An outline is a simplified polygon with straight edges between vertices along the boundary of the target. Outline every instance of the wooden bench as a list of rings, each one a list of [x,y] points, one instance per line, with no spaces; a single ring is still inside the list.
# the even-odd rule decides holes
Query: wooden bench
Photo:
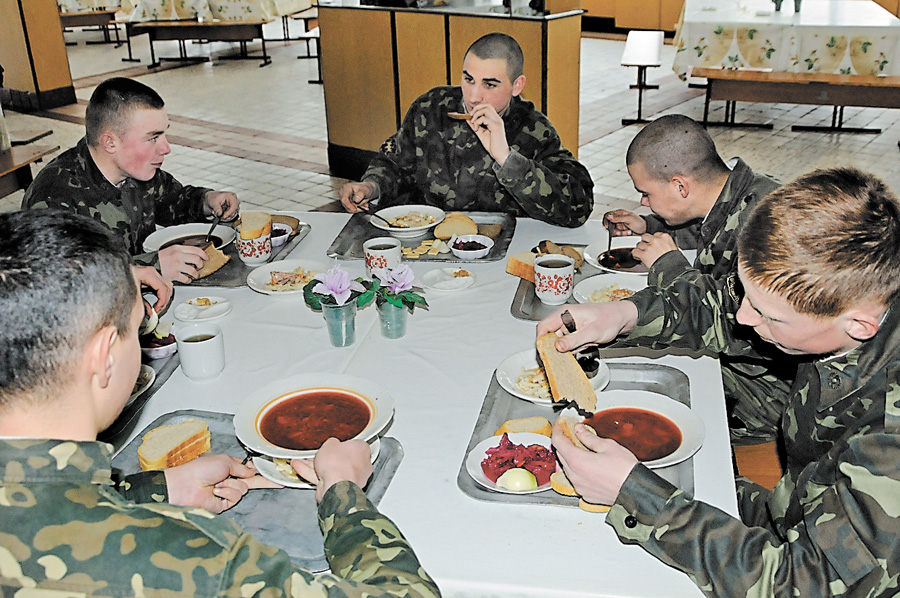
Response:
[[[267,53],[262,27],[269,21],[260,20],[244,21],[204,21],[180,20],[178,21],[149,21],[128,23],[126,27],[128,37],[144,34],[149,34],[151,53],[151,63],[148,68],[156,67],[163,61],[205,62],[209,60],[207,56],[188,57],[185,41],[190,40],[240,42],[240,53],[236,56],[221,56],[220,59],[262,59],[261,67],[271,64],[271,58]],[[162,57],[157,60],[154,45],[155,41],[179,41],[179,58]],[[262,55],[248,55],[247,42],[259,39],[262,45]]]
[[[646,68],[661,66],[661,55],[664,37],[664,31],[641,31],[633,30],[628,33],[621,61],[622,65],[628,67],[637,67],[637,82],[629,88],[638,90],[638,107],[636,119],[622,119],[622,125],[650,122],[642,117],[642,106],[643,90],[648,89],[658,89],[659,85],[647,85],[646,80]]]
[[[691,76],[707,78],[707,88],[703,122],[704,126],[747,126],[773,128],[770,123],[735,123],[736,101],[771,103],[826,105],[834,107],[831,126],[792,126],[793,131],[845,132],[850,133],[880,133],[882,129],[843,127],[843,110],[844,106],[887,108],[900,108],[900,77],[895,76],[887,77],[814,73],[794,73],[696,67],[691,72]],[[708,121],[709,107],[711,100],[726,100],[726,112],[724,121],[712,122]]]
[[[120,38],[118,26],[115,21],[116,9],[101,10],[74,12],[60,12],[60,19],[63,29],[79,27],[98,27],[103,33],[104,39],[101,41],[87,41],[88,44],[115,43],[117,48],[123,44]],[[115,32],[115,40],[113,41],[110,34],[111,27]],[[66,45],[76,45],[78,42],[66,42]]]
[[[60,146],[41,146],[28,145],[14,147],[9,150],[0,151],[0,198],[21,189],[26,189],[31,183],[33,179],[30,165],[35,162],[39,162],[44,157],[58,150]]]

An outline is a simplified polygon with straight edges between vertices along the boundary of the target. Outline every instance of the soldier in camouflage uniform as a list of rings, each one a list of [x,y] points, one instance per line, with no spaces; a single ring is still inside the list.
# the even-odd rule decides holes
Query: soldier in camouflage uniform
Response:
[[[517,41],[503,34],[495,33],[480,38],[468,50],[464,61],[461,87],[436,87],[418,98],[409,109],[400,130],[385,142],[370,164],[360,183],[349,183],[341,189],[341,202],[350,213],[366,209],[377,199],[379,208],[402,204],[425,203],[446,210],[503,212],[520,217],[528,217],[566,227],[581,226],[590,215],[593,207],[593,184],[588,172],[562,144],[552,124],[531,103],[519,97],[525,84],[522,53]],[[470,120],[455,120],[448,113],[468,113]]]
[[[781,422],[787,453],[787,471],[772,492],[744,479],[738,479],[740,521],[695,499],[636,462],[632,454],[611,440],[596,438],[578,425],[576,435],[590,450],[578,449],[556,429],[552,440],[572,484],[590,501],[613,505],[606,519],[623,542],[638,544],[664,562],[686,573],[709,596],[807,596],[870,597],[896,595],[900,576],[900,512],[897,508],[900,470],[900,201],[879,179],[849,168],[813,172],[778,190],[760,202],[740,234],[738,272],[719,280],[679,277],[666,289],[647,289],[620,303],[570,307],[579,331],[558,340],[558,349],[569,350],[588,341],[604,342],[622,331],[632,338],[655,338],[654,346],[678,346],[740,355],[754,352],[741,330],[752,329],[759,337],[791,355],[804,355]],[[559,313],[539,324],[538,333],[561,327]]]
[[[170,149],[166,136],[168,121],[162,98],[146,85],[124,78],[112,78],[101,83],[93,93],[86,111],[86,135],[76,146],[62,153],[41,170],[25,193],[22,209],[58,208],[93,218],[105,224],[118,234],[138,263],[156,266],[167,280],[189,283],[207,258],[202,249],[181,245],[172,246],[159,252],[143,253],[143,242],[159,225],[166,226],[201,221],[213,214],[219,214],[227,222],[238,216],[239,202],[234,193],[182,185],[171,175],[160,168]]]
[[[316,576],[293,565],[284,551],[257,542],[230,519],[212,514],[233,505],[249,488],[267,485],[254,470],[225,455],[203,456],[180,467],[116,478],[111,469],[112,446],[94,441],[96,433],[115,419],[128,397],[141,362],[136,333],[143,312],[127,254],[119,248],[113,234],[93,220],[51,209],[0,215],[0,304],[0,500],[0,592],[5,596],[193,596],[245,598],[251,596],[403,596],[428,598],[440,595],[395,525],[376,510],[360,489],[372,472],[367,443],[331,439],[319,450],[313,465],[294,460],[295,469],[308,480],[317,475],[318,516],[332,573]]]
[[[733,271],[737,260],[737,235],[759,200],[778,187],[778,182],[768,176],[755,173],[739,157],[731,170],[721,159],[711,137],[701,125],[684,115],[667,115],[657,119],[643,128],[631,142],[626,155],[628,171],[641,197],[641,204],[652,209],[652,215],[640,216],[622,208],[604,214],[604,225],[614,225],[613,235],[646,235],[633,254],[650,268],[648,284],[665,288],[677,276],[690,269],[715,278],[722,278]],[[796,372],[796,363],[771,349],[761,349],[768,359],[722,357],[722,375],[732,440],[736,444],[752,444],[775,440],[787,395]],[[692,266],[678,249],[694,249],[698,252]]]

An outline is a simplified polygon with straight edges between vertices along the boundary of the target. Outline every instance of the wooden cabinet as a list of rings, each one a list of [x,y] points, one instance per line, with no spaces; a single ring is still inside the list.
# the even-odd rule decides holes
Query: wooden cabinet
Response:
[[[582,0],[582,7],[586,12],[585,17],[595,17],[614,18],[616,15],[616,0]],[[620,2],[624,2],[628,0],[618,0]]]
[[[900,0],[875,0],[877,4],[883,7],[891,13],[900,16]]]
[[[682,10],[684,0],[615,0],[615,21],[616,27],[627,29],[638,29],[674,31]]]

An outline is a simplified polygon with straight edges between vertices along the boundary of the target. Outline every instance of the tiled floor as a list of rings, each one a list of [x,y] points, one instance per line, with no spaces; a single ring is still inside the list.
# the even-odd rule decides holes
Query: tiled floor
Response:
[[[236,191],[244,205],[273,209],[309,210],[331,203],[345,180],[328,175],[326,152],[327,137],[322,86],[306,83],[316,75],[315,61],[296,59],[306,51],[303,42],[266,44],[274,62],[261,69],[256,61],[216,61],[179,68],[147,71],[149,49],[145,36],[135,39],[133,53],[143,61],[138,66],[122,62],[126,49],[80,43],[67,49],[79,103],[37,116],[6,112],[9,129],[53,129],[54,135],[39,141],[69,148],[83,135],[83,109],[96,83],[113,74],[136,77],[156,89],[165,98],[171,122],[169,138],[174,150],[163,167],[185,183]],[[847,126],[882,126],[880,135],[791,133],[791,124],[830,124],[831,109],[826,107],[761,104],[739,104],[738,121],[773,121],[774,130],[712,128],[711,132],[723,157],[740,156],[756,169],[787,180],[817,167],[852,165],[872,171],[900,191],[900,111],[846,108]],[[617,40],[586,38],[582,39],[580,158],[594,176],[596,204],[594,218],[612,207],[636,208],[638,198],[625,169],[623,154],[640,125],[622,127],[620,121],[636,113],[636,92],[627,88],[635,79],[634,69],[619,66],[624,43]],[[649,70],[648,81],[661,85],[659,90],[646,92],[644,114],[649,117],[680,112],[697,119],[703,116],[703,90],[691,89],[665,68]],[[197,44],[187,44],[190,54],[235,52],[230,43]],[[0,211],[18,209],[23,192],[0,199]],[[176,42],[158,42],[157,55],[176,55]],[[66,34],[71,41],[98,38],[98,32],[78,31]],[[674,48],[665,46],[663,64],[672,63]],[[281,23],[272,23],[268,35],[278,37]],[[721,119],[724,108],[719,102],[712,117]]]

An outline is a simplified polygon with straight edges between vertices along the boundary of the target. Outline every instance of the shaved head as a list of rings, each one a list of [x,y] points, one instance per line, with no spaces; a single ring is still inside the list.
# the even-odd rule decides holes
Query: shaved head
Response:
[[[651,178],[661,181],[669,181],[674,176],[688,176],[702,183],[712,182],[717,176],[728,172],[728,168],[719,156],[714,143],[704,127],[690,118],[682,115],[666,115],[655,120],[643,128],[635,137],[628,148],[626,156],[626,164],[630,166],[636,163],[641,163]]]

